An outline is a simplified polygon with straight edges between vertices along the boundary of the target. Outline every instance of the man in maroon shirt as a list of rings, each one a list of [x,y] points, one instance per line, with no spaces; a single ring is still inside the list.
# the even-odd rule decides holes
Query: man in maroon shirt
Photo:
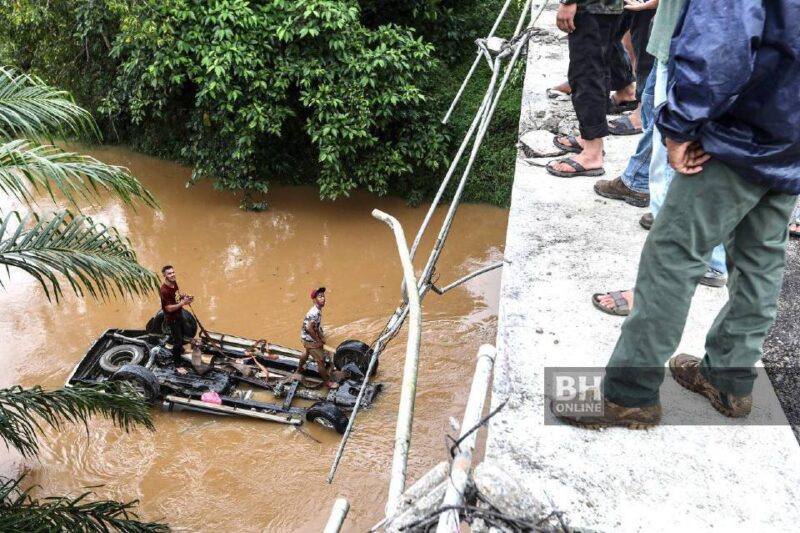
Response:
[[[165,280],[160,289],[161,304],[165,320],[171,332],[173,344],[172,352],[176,368],[178,372],[183,374],[188,371],[182,367],[181,355],[183,352],[184,338],[182,324],[182,310],[184,306],[192,303],[193,297],[189,295],[180,295],[176,278],[176,274],[172,265],[165,265],[162,270]]]

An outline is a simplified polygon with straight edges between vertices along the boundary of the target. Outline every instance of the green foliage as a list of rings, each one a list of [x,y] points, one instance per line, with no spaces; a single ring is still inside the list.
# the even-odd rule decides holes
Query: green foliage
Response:
[[[17,386],[0,390],[0,436],[6,444],[14,447],[27,457],[34,457],[39,450],[35,432],[42,430],[41,421],[57,430],[66,422],[87,424],[90,417],[97,414],[110,418],[117,426],[129,432],[135,425],[142,425],[153,432],[154,428],[150,417],[148,405],[132,392],[123,388],[121,384],[109,384],[89,387],[77,386],[46,391],[37,386],[29,389]]]
[[[102,111],[137,125],[149,120],[161,121],[179,110],[188,137],[181,154],[195,165],[193,179],[214,175],[218,187],[265,193],[270,179],[295,172],[299,162],[313,157],[321,197],[335,199],[358,187],[384,195],[393,177],[439,168],[445,159],[446,138],[436,125],[436,117],[424,111],[425,96],[415,80],[425,77],[435,66],[431,46],[405,29],[391,24],[369,29],[361,24],[358,3],[339,0],[292,1],[282,0],[257,4],[238,0],[219,2],[174,0],[142,2],[132,9],[114,43],[113,54],[120,62],[119,75]]]
[[[0,53],[18,65],[27,66],[49,81],[66,84],[89,109],[99,110],[105,135],[151,154],[180,160],[194,167],[193,180],[212,176],[216,188],[244,192],[248,207],[265,204],[248,198],[266,193],[270,180],[296,184],[316,182],[323,198],[337,198],[356,188],[401,195],[414,204],[430,196],[465,132],[465,118],[456,117],[449,127],[438,124],[474,56],[474,39],[485,35],[504,2],[500,0],[281,0],[260,3],[241,0],[96,0],[92,2],[0,0],[0,24],[6,23],[8,39],[0,35]],[[514,84],[498,110],[493,127],[465,195],[469,200],[507,204],[513,171],[520,83]],[[459,113],[472,114],[471,102],[483,94],[484,77],[471,83]],[[501,33],[509,34],[520,3],[515,2]]]
[[[110,500],[86,501],[93,493],[87,492],[73,498],[65,497],[50,497],[37,500],[31,496],[31,489],[23,490],[19,486],[21,480],[13,480],[0,477],[0,532],[81,533],[106,533],[113,531],[124,533],[161,533],[171,531],[166,524],[154,522],[141,522],[133,511],[138,501],[123,503]]]
[[[115,229],[95,222],[90,218],[65,211],[40,217],[29,213],[24,218],[14,211],[0,218],[0,264],[6,268],[13,267],[28,273],[40,283],[49,299],[52,293],[56,300],[60,298],[62,291],[59,275],[65,278],[74,292],[82,297],[87,291],[91,296],[105,298],[114,294],[122,295],[133,294],[143,296],[158,288],[160,281],[154,274],[139,264],[127,240],[121,237]]]

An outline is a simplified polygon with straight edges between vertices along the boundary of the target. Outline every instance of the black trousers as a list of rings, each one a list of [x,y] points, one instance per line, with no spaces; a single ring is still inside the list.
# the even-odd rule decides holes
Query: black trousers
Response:
[[[182,321],[180,319],[172,322],[168,322],[169,327],[172,338],[173,345],[172,349],[173,359],[176,365],[182,364],[181,355],[183,352],[184,337],[182,325]]]
[[[570,61],[568,71],[568,79],[572,92],[572,101],[579,123],[580,135],[587,140],[608,136],[608,126],[606,120],[606,113],[610,90],[614,83],[620,83],[622,80],[612,80],[609,66],[610,50],[612,46],[612,38],[618,27],[620,15],[597,15],[578,11],[574,17],[575,31],[569,34],[568,41]],[[633,80],[629,70],[629,80],[623,87]]]
[[[611,90],[618,90],[628,85],[631,80],[631,67],[629,57],[621,41],[626,32],[630,30],[636,63],[635,79],[637,83],[636,99],[641,101],[641,95],[644,89],[646,80],[654,64],[655,58],[646,51],[655,10],[648,10],[638,12],[626,11],[620,16],[617,28],[612,36],[612,46],[609,50],[609,64],[610,86]]]

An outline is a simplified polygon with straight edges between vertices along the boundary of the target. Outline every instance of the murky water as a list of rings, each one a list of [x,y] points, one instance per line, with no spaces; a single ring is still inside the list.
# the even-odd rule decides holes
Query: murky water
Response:
[[[97,219],[111,223],[130,238],[142,262],[157,271],[165,263],[175,264],[181,289],[195,295],[194,309],[208,329],[299,347],[298,331],[313,287],[324,285],[328,288],[324,320],[332,345],[350,337],[373,341],[399,302],[400,267],[391,230],[369,216],[375,206],[399,218],[411,239],[426,211],[407,208],[400,199],[378,199],[360,194],[336,203],[320,203],[313,188],[275,188],[269,195],[271,210],[258,214],[241,212],[233,195],[214,191],[208,182],[187,190],[188,168],[111,147],[93,152],[101,160],[126,166],[150,188],[162,206],[161,212],[139,207],[135,212],[112,201],[100,210],[88,211]],[[338,435],[311,423],[303,426],[318,442],[292,428],[263,422],[152,410],[157,431],[125,434],[103,420],[91,421],[88,437],[82,426],[47,432],[39,460],[27,461],[27,484],[40,484],[42,494],[80,493],[82,487],[104,485],[94,490],[102,497],[141,500],[140,514],[147,519],[163,519],[179,530],[204,532],[321,531],[335,497],[346,496],[352,504],[346,531],[364,531],[381,518],[387,490],[406,334],[404,329],[383,355],[377,380],[388,386],[373,408],[361,414],[333,485],[325,482],[339,439]],[[412,480],[445,457],[449,415],[461,419],[478,345],[495,340],[499,269],[442,296],[430,293],[424,302],[422,353],[409,475]],[[93,340],[109,327],[142,327],[159,306],[158,299],[100,302],[67,296],[60,305],[49,305],[35,281],[17,273],[6,284],[0,291],[0,366],[0,386],[41,384],[47,387],[59,387]],[[506,210],[467,204],[460,209],[438,269],[443,285],[501,257],[507,220]],[[434,239],[432,234],[422,245],[422,263]],[[433,226],[444,217],[440,210]]]

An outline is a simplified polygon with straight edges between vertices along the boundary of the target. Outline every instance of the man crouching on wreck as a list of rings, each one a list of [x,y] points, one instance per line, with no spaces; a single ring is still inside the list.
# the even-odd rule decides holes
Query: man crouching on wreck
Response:
[[[182,310],[185,305],[191,304],[193,300],[193,295],[180,295],[175,271],[172,265],[166,265],[161,269],[165,280],[160,289],[161,304],[165,320],[170,330],[173,344],[172,351],[174,361],[177,372],[181,374],[187,374],[187,369],[182,366],[181,356],[183,352],[184,339],[182,323]]]
[[[310,354],[317,364],[318,371],[326,386],[334,390],[339,387],[338,383],[331,380],[325,361],[324,351],[325,337],[321,319],[321,311],[326,302],[325,287],[321,287],[311,291],[312,306],[304,318],[301,333],[301,340],[306,352],[300,357],[297,372],[293,377],[300,379],[302,370]]]

